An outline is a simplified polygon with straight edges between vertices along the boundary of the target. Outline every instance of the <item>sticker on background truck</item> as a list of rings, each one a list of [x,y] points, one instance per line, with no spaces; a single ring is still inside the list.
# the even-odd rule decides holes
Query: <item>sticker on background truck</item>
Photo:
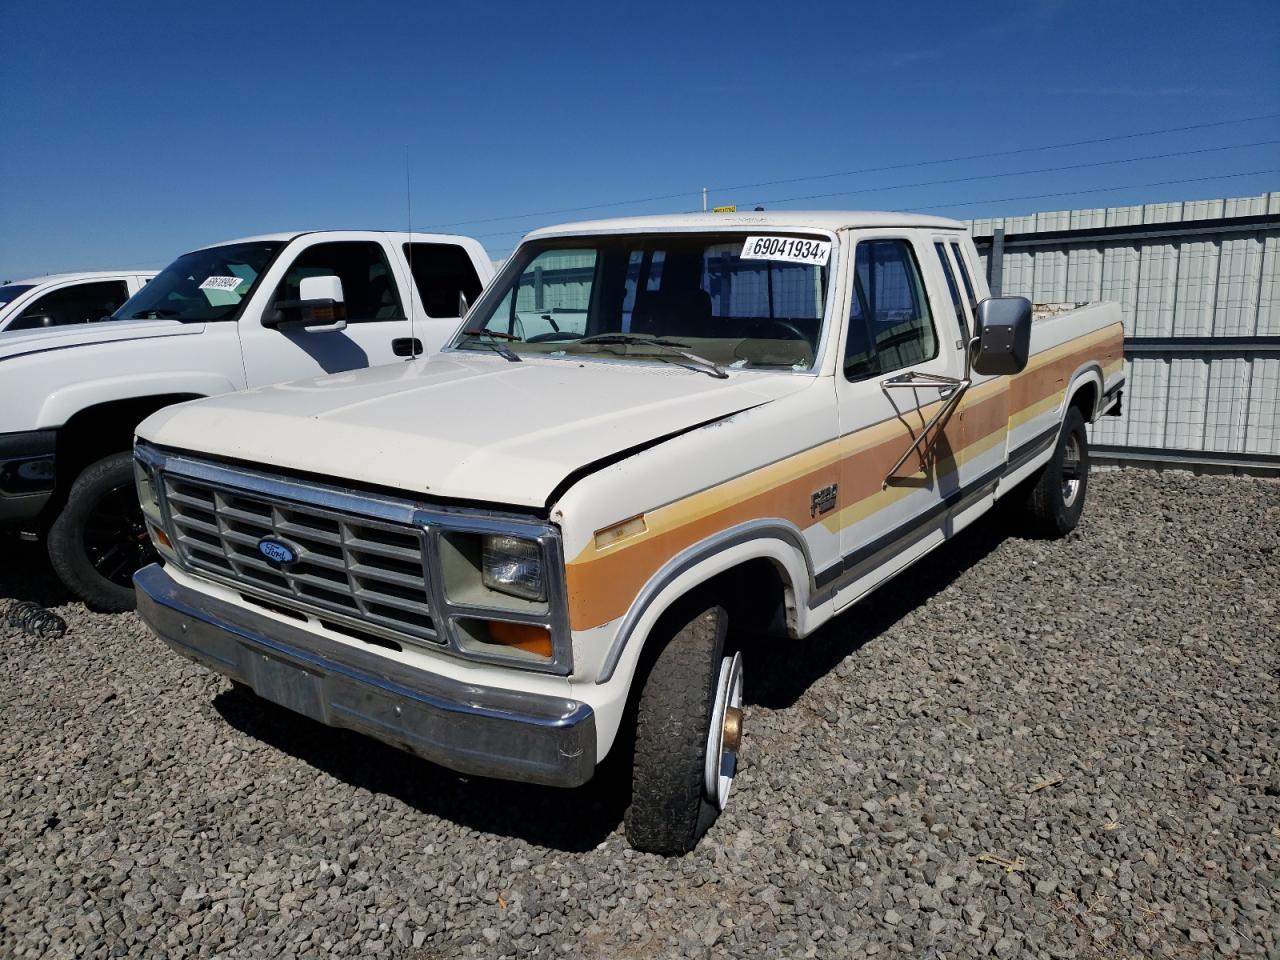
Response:
[[[773,260],[825,265],[829,260],[831,241],[788,237],[747,236],[739,259],[750,260]]]
[[[243,278],[235,276],[210,276],[198,285],[200,290],[216,290],[233,291],[243,282]]]

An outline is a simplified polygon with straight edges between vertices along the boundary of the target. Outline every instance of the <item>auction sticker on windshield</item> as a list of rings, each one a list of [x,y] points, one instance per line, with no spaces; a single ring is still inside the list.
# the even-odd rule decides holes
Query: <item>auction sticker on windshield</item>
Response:
[[[831,241],[789,237],[747,236],[739,259],[750,260],[775,260],[825,265],[829,260]]]
[[[243,278],[235,276],[209,276],[203,282],[199,284],[199,289],[204,290],[218,290],[233,291],[243,282]]]

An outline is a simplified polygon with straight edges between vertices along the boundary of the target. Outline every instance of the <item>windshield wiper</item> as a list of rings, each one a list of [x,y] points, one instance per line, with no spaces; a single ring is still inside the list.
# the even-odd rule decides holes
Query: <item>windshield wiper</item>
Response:
[[[689,360],[691,364],[677,364],[688,369],[693,369],[719,379],[727,379],[730,375],[713,361],[684,349],[686,345],[680,342],[664,338],[628,333],[611,333],[594,335],[577,340],[575,344],[602,345],[625,345],[656,346],[669,352],[654,354],[660,359],[676,362],[670,356],[674,354]]]
[[[481,338],[480,342],[487,346],[510,362],[521,362],[521,358],[513,351],[499,343],[499,339],[519,340],[519,338],[503,332],[497,332],[482,328],[465,329],[460,332],[460,336],[475,338]]]
[[[176,310],[164,308],[148,308],[131,314],[131,319],[141,319],[150,317],[159,318],[172,318],[180,316],[181,312]]]

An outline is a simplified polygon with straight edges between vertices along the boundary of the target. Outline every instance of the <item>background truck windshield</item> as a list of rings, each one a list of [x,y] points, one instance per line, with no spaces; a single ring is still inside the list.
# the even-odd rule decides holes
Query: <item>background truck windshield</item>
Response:
[[[522,245],[466,328],[490,331],[494,336],[460,333],[453,345],[461,349],[486,350],[498,343],[514,352],[581,356],[596,353],[614,358],[652,359],[663,347],[642,342],[647,338],[684,348],[727,367],[808,370],[814,362],[826,308],[829,242],[816,237],[773,233],[769,235],[808,255],[811,261],[743,258],[745,234],[690,233],[548,239]]]
[[[282,241],[259,241],[219,246],[192,252],[178,258],[117,310],[111,319],[175,319],[186,322],[203,322],[236,318],[240,306],[256,288],[258,279],[287,242]]]

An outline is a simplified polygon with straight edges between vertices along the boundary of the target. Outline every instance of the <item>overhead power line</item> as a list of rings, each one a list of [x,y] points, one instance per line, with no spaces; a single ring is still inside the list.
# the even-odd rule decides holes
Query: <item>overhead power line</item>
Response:
[[[864,188],[854,190],[785,198],[776,198],[758,201],[762,203],[786,203],[847,196],[929,186],[944,185],[1040,174],[1127,164],[1152,160],[1174,158],[1280,144],[1280,138],[1241,144],[1237,144],[1116,159],[1063,165],[1026,170],[968,176]]]
[[[1240,178],[1244,177],[1280,174],[1280,168],[1225,174],[1221,174],[1203,177],[1155,181],[1147,183],[1059,192],[984,199],[904,209],[894,212],[919,212],[925,210],[937,210],[1018,201],[1077,196],[1171,185],[1179,185]]]
[[[848,191],[761,200],[760,204],[776,204],[888,192],[932,186],[956,184],[1095,168],[1228,151],[1280,144],[1280,138],[1241,144],[1236,144],[1099,161],[1093,161],[1024,170],[985,174],[866,187]],[[475,235],[481,239],[491,237],[521,235],[528,230],[518,229]]]
[[[941,210],[1017,201],[1061,198],[1157,187],[1237,179],[1246,177],[1280,175],[1280,168],[1275,168],[1199,177],[1164,180],[1118,186],[1087,188],[1077,190],[1003,197],[897,209],[892,212],[915,213],[932,210]],[[498,252],[490,251],[493,256],[504,257],[515,248],[507,248]]]
[[[1078,140],[982,153],[897,163],[859,169],[750,183],[707,187],[711,191],[724,192],[874,173],[986,159],[992,159],[1045,151],[1131,140],[1167,134],[1210,129],[1280,118],[1280,112],[1261,115]],[[625,200],[609,201],[594,204],[443,223],[415,228],[421,230],[432,230],[604,209],[684,198],[701,196],[702,187],[679,192]]]

